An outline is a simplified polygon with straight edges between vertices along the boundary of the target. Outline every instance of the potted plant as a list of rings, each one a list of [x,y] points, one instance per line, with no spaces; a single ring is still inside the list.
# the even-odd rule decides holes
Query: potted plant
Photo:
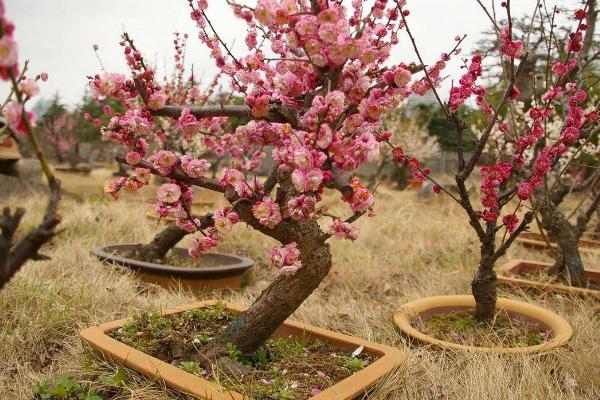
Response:
[[[218,245],[220,239],[238,221],[281,243],[272,249],[271,260],[280,274],[246,310],[234,316],[218,333],[196,350],[198,367],[206,371],[236,371],[254,363],[279,329],[290,325],[286,321],[326,277],[332,266],[332,257],[328,241],[333,237],[355,240],[359,231],[352,223],[365,214],[373,215],[374,197],[360,181],[351,175],[362,164],[374,158],[380,146],[391,138],[392,132],[382,129],[381,116],[413,93],[422,94],[430,90],[424,77],[412,78],[423,68],[403,63],[384,67],[402,24],[397,4],[378,2],[372,12],[362,16],[359,3],[347,8],[335,2],[314,1],[300,5],[292,1],[261,0],[253,9],[230,2],[236,15],[248,24],[246,43],[250,50],[246,55],[236,54],[222,42],[207,14],[208,2],[191,3],[192,17],[200,29],[199,37],[209,49],[236,101],[197,105],[171,104],[138,50],[127,35],[122,43],[133,78],[109,73],[93,77],[90,85],[102,95],[120,96],[131,106],[124,115],[116,115],[104,131],[106,137],[123,144],[128,152],[117,159],[136,168],[134,177],[107,183],[106,190],[115,195],[125,188],[138,189],[149,181],[137,177],[155,174],[171,180],[158,188],[156,210],[163,215],[174,215],[179,225],[196,233],[190,255],[199,256]],[[208,176],[207,162],[190,154],[178,155],[172,150],[160,150],[151,156],[142,140],[150,135],[157,120],[171,123],[187,135],[208,138],[210,145],[222,148],[230,158],[217,180]],[[331,388],[338,390],[358,378],[361,393],[402,361],[401,351],[385,348],[390,356],[383,365],[352,360],[358,372]],[[230,203],[226,208],[213,212],[211,226],[205,227],[189,213],[192,186],[219,193]],[[208,134],[202,126],[223,117],[245,120],[231,133]],[[321,205],[322,198],[336,195],[350,207],[346,215],[335,215]],[[265,180],[252,172],[261,162],[264,151],[271,151],[275,162]],[[374,344],[365,345],[349,358],[377,356]],[[315,398],[333,398],[326,384],[314,391]],[[292,340],[298,340],[304,330],[309,336],[313,328],[303,327],[292,332]],[[152,376],[149,360],[147,366],[131,365],[137,370]],[[168,385],[180,388],[162,369],[160,374]],[[357,391],[347,389],[338,398],[353,398]],[[270,41],[274,56],[267,56],[266,47]],[[130,349],[120,346],[121,361]],[[103,343],[96,347],[106,353],[111,353]],[[264,32],[264,43],[257,39],[258,32]],[[322,337],[329,345],[338,346],[335,341]],[[326,220],[329,226],[323,229],[318,220]],[[208,373],[207,380],[215,380],[215,373]],[[119,329],[116,323],[102,329]],[[174,323],[160,320],[159,325]]]
[[[11,89],[10,95],[0,107],[0,111],[9,129],[4,128],[0,133],[0,142],[4,142],[9,135],[26,141],[32,146],[49,186],[48,202],[42,222],[37,226],[19,235],[18,230],[26,210],[20,207],[13,211],[9,207],[5,207],[0,218],[0,290],[6,285],[27,261],[34,260],[49,259],[44,255],[39,253],[43,245],[50,241],[56,233],[55,229],[62,219],[57,211],[61,195],[60,181],[55,176],[40,146],[38,137],[34,131],[36,116],[32,111],[28,111],[29,101],[39,92],[38,81],[47,81],[47,74],[41,73],[34,78],[28,78],[29,64],[27,60],[20,69],[18,61],[18,46],[13,36],[15,25],[6,19],[4,3],[0,0],[0,75],[1,80],[8,81]]]
[[[471,284],[473,296],[461,296],[425,299],[405,306],[394,318],[404,332],[417,339],[440,346],[481,351],[510,352],[533,352],[565,344],[573,331],[564,320],[557,315],[526,303],[497,298],[497,278],[493,267],[522,231],[526,230],[544,204],[534,200],[531,208],[525,202],[543,187],[551,187],[547,179],[555,162],[578,141],[580,133],[591,120],[581,108],[586,93],[570,73],[577,63],[587,27],[584,22],[588,5],[575,13],[575,27],[570,34],[565,52],[553,45],[548,46],[547,55],[553,75],[546,80],[546,86],[539,102],[534,102],[528,113],[528,124],[506,123],[503,118],[518,97],[521,89],[517,84],[534,85],[522,79],[521,74],[528,58],[526,44],[514,36],[509,2],[502,2],[508,18],[505,24],[497,23],[484,5],[480,4],[492,21],[496,33],[500,60],[503,67],[503,85],[497,102],[493,103],[487,89],[478,83],[483,73],[484,57],[476,52],[466,67],[467,71],[452,87],[448,104],[444,104],[435,90],[436,97],[448,119],[454,124],[456,133],[458,168],[455,179],[459,194],[455,196],[440,186],[435,187],[452,197],[465,211],[481,245],[479,264]],[[506,145],[495,147],[496,158],[489,157],[481,167],[481,209],[473,204],[473,193],[467,190],[465,184],[478,163],[484,162],[481,156],[495,127],[505,137],[513,138],[515,145],[508,154]],[[457,112],[472,96],[488,122],[474,143],[473,155],[466,161],[464,156],[465,126]],[[557,111],[557,103],[563,99],[569,104],[565,110],[569,117],[561,124],[559,137],[554,141],[547,141],[545,123]],[[410,29],[406,27],[417,56],[423,62]],[[526,159],[525,154],[529,149],[537,149],[532,159]],[[539,9],[536,5],[533,21],[540,19]]]
[[[183,238],[198,229],[205,229],[213,225],[212,213],[193,217],[193,222],[185,223],[173,213],[152,211],[148,214],[166,224],[162,229],[148,244],[109,244],[93,249],[93,253],[101,259],[133,269],[143,281],[160,285],[167,288],[182,287],[194,290],[213,288],[240,288],[254,261],[235,255],[215,253],[207,253],[193,259],[184,248],[175,247]],[[199,122],[206,137],[199,141],[199,135],[193,135],[179,129],[177,125],[166,119],[157,118],[151,121],[153,134],[145,138],[139,138],[136,146],[143,148],[147,146],[158,152],[162,151],[180,156],[187,154],[207,154],[211,152],[222,152],[223,142],[215,140],[218,134],[223,134],[224,125],[227,121],[223,118],[203,118]],[[165,77],[160,92],[169,102],[176,103],[190,101],[190,105],[202,105],[208,100],[217,84],[215,79],[207,90],[201,92],[193,74],[186,78],[184,59],[187,35],[174,34],[174,62],[175,68],[171,76]],[[151,178],[152,186],[166,187],[170,185],[171,179],[158,174],[153,176],[148,171],[138,168],[133,170],[132,175],[108,182],[106,187],[111,187],[128,185],[129,191],[136,191]],[[92,95],[98,104],[119,104],[111,109],[114,114],[117,109],[132,111],[135,107],[130,100],[115,92],[102,93],[95,88]],[[202,207],[213,206],[212,202],[192,199],[186,210],[190,215]],[[126,155],[131,165],[125,163],[119,164],[131,167],[136,164],[130,160],[140,153],[130,152]],[[124,33],[123,40],[133,45],[133,41]],[[143,202],[155,203],[157,199],[150,197]],[[208,170],[211,164],[205,163],[200,167]],[[149,187],[147,191],[155,193],[157,187]],[[243,163],[244,155],[237,158]],[[107,125],[113,124],[111,119]]]

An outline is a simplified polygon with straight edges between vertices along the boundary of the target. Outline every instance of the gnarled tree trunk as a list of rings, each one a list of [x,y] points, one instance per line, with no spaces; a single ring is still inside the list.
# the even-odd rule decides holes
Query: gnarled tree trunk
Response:
[[[129,256],[139,261],[154,262],[160,263],[170,249],[171,249],[189,233],[184,230],[180,229],[175,223],[171,223],[164,229],[154,237],[152,241],[146,244],[137,246]],[[200,219],[200,228],[204,229],[213,224],[212,216],[209,214],[198,218]]]
[[[558,249],[555,259],[555,263],[549,271],[549,274],[566,276],[572,286],[581,287],[585,287],[585,277],[583,264],[579,251],[579,241],[582,233],[577,226],[573,226],[550,198],[546,202],[540,209],[543,228],[548,232],[549,240],[557,243]]]

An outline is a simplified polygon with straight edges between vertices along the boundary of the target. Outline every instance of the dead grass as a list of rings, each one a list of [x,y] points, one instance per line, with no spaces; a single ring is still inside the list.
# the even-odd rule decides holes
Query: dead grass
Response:
[[[551,353],[532,356],[500,356],[450,352],[410,345],[392,324],[392,314],[401,304],[425,296],[468,293],[470,279],[475,268],[479,248],[461,209],[442,198],[423,201],[417,206],[415,194],[382,189],[379,193],[378,217],[359,221],[361,236],[355,244],[333,239],[334,271],[293,317],[298,320],[404,349],[408,356],[406,363],[366,398],[373,399],[511,399],[598,399],[600,395],[600,306],[598,302],[556,296],[532,297],[524,293],[501,291],[502,296],[524,300],[553,310],[568,319],[577,332],[569,345]],[[276,273],[268,265],[267,253],[274,243],[240,224],[217,250],[245,255],[258,261],[250,287],[240,292],[224,291],[195,295],[143,285],[125,270],[101,264],[88,252],[93,246],[113,242],[134,242],[148,240],[156,231],[156,222],[145,218],[149,207],[138,202],[97,200],[81,203],[67,199],[62,205],[64,231],[45,252],[53,257],[51,261],[28,264],[0,295],[0,399],[31,399],[31,386],[43,378],[67,375],[83,380],[94,380],[97,375],[114,373],[115,366],[102,360],[82,345],[75,332],[80,328],[126,316],[136,311],[184,304],[195,300],[218,298],[249,305]],[[172,399],[180,396],[129,371],[127,388],[119,399]],[[41,198],[8,200],[9,205],[23,205],[28,208],[27,223],[35,225],[40,211],[31,209]],[[506,259],[519,257],[550,260],[548,256],[515,245]],[[586,264],[600,266],[600,251],[584,254]]]

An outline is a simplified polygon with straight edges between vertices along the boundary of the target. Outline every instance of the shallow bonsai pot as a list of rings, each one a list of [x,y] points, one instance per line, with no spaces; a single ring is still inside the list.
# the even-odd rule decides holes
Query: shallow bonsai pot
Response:
[[[138,244],[112,244],[102,247],[95,248],[93,252],[99,259],[128,267],[136,271],[138,275],[143,281],[159,285],[166,288],[176,288],[180,286],[192,290],[233,288],[240,288],[243,280],[244,273],[255,264],[253,260],[238,256],[216,253],[207,253],[202,255],[204,261],[212,267],[204,268],[183,267],[140,261],[119,255],[119,252],[133,250]],[[178,257],[189,258],[187,249],[174,247],[171,251]]]
[[[553,264],[543,262],[517,259],[509,262],[503,265],[497,269],[498,273],[497,280],[501,285],[508,286],[517,287],[525,289],[531,289],[543,292],[549,292],[582,296],[596,296],[600,297],[600,291],[594,289],[574,287],[562,284],[554,283],[541,282],[524,278],[520,275],[525,272],[537,272],[544,269],[550,268]],[[585,270],[585,276],[591,282],[600,285],[600,270]]]
[[[130,320],[124,319],[88,328],[79,332],[81,338],[108,359],[126,366],[169,387],[200,399],[217,399],[240,400],[247,398],[241,394],[224,388],[218,385],[151,356],[133,348],[108,336],[107,333],[121,327]],[[285,320],[272,337],[291,336],[327,342],[338,348],[348,351],[353,351],[363,345],[363,351],[380,357],[375,361],[366,367],[311,398],[315,400],[350,400],[364,394],[366,390],[375,385],[379,380],[399,366],[405,360],[405,355],[401,350],[293,321]],[[162,311],[162,315],[176,314],[193,309],[216,305],[219,301],[204,301],[189,305]],[[225,302],[226,309],[241,312],[246,308]]]
[[[416,317],[426,317],[433,314],[471,309],[475,308],[475,301],[472,295],[450,295],[444,296],[431,297],[417,300],[404,305],[401,310],[394,315],[394,321],[401,330],[411,338],[425,344],[434,345],[442,348],[484,353],[527,354],[542,352],[565,345],[570,339],[573,333],[573,329],[567,321],[558,315],[546,309],[523,302],[504,298],[497,298],[497,307],[505,311],[510,315],[518,315],[535,322],[551,331],[553,337],[547,342],[539,345],[523,347],[481,347],[466,345],[444,341],[422,333],[413,327],[412,322]]]
[[[556,249],[557,247],[556,243],[550,241],[550,247],[544,239],[544,237],[541,233],[533,232],[522,232],[517,239],[517,241],[526,247],[542,249],[550,249],[548,248]],[[583,249],[596,249],[600,248],[600,241],[596,240],[586,239],[580,239],[579,243],[579,247]]]

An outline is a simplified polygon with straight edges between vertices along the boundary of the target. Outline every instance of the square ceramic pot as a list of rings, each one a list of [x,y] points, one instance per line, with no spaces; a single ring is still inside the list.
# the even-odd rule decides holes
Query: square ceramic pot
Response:
[[[245,398],[242,394],[226,389],[215,383],[189,373],[177,367],[135,349],[110,337],[108,333],[123,326],[130,319],[123,319],[84,329],[80,333],[81,338],[108,359],[126,366],[146,376],[161,382],[169,387],[200,399],[216,399],[241,400]],[[291,336],[327,342],[338,348],[351,352],[361,346],[365,347],[362,351],[379,357],[373,363],[311,398],[315,400],[351,400],[363,394],[381,379],[400,365],[405,359],[404,353],[398,349],[337,333],[327,330],[288,320],[282,324],[272,337]],[[204,301],[189,305],[162,311],[162,315],[170,315],[194,309],[215,305],[219,301]],[[233,311],[242,312],[245,308],[225,302],[226,308]]]
[[[497,279],[498,283],[506,286],[514,286],[526,289],[533,289],[538,291],[559,293],[572,295],[585,296],[596,296],[600,297],[600,291],[592,289],[575,287],[562,284],[536,281],[524,278],[522,274],[528,272],[537,272],[551,267],[552,263],[518,259],[508,262],[497,269]],[[600,285],[600,270],[586,270],[585,273],[587,279],[594,284]]]

